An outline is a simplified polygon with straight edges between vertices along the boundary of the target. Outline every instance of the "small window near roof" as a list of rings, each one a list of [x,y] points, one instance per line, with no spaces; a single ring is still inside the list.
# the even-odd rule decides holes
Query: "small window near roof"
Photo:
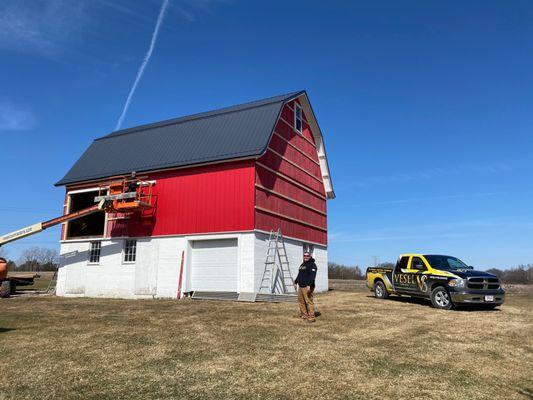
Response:
[[[295,102],[294,115],[294,126],[296,130],[300,133],[302,133],[302,128],[303,124],[302,119],[302,110],[301,106],[296,103]]]
[[[123,258],[124,263],[134,263],[136,260],[136,247],[137,241],[135,240],[126,240],[124,244],[124,260]]]
[[[97,241],[99,242],[91,242],[90,244],[89,257],[88,262],[91,264],[97,264],[100,262],[101,246],[101,242]]]

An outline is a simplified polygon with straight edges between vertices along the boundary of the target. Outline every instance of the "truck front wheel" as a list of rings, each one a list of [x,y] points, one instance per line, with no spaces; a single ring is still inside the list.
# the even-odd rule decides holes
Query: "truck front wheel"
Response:
[[[374,288],[374,294],[376,298],[382,299],[386,299],[389,297],[389,293],[387,291],[385,286],[383,282],[379,281],[375,283]]]
[[[439,286],[432,290],[431,295],[431,300],[433,307],[440,309],[448,310],[454,307],[449,294],[445,287]]]
[[[7,298],[10,296],[11,292],[11,286],[10,281],[2,281],[0,284],[0,298]]]

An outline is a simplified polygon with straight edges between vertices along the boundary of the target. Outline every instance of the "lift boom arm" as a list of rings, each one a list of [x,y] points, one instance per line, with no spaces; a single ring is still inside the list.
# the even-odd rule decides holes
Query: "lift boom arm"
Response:
[[[35,224],[4,235],[0,237],[0,247],[5,244],[14,241],[36,234],[46,229],[59,224],[77,219],[97,212],[105,211],[105,207],[106,201],[102,199],[99,203],[93,206],[74,212],[46,221]]]
[[[94,200],[98,203],[90,207],[26,227],[0,237],[0,247],[5,244],[40,232],[48,228],[65,222],[74,220],[98,212],[112,212],[126,214],[153,207],[152,200],[152,190],[153,182],[138,180],[132,172],[132,177],[109,182],[101,185],[98,192],[107,194],[97,196]]]

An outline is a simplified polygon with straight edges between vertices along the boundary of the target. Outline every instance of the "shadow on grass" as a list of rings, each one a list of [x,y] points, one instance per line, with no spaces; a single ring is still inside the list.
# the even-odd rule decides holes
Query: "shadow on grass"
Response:
[[[390,296],[386,301],[394,301],[402,303],[406,303],[415,304],[427,307],[432,307],[431,302],[429,299],[414,296],[410,297]],[[492,308],[478,304],[461,304],[453,309],[460,312],[473,312],[477,311],[488,312],[501,312],[500,308]],[[366,297],[374,298],[374,296],[369,295]]]
[[[533,399],[533,390],[532,390],[528,388],[520,388],[518,391],[518,393],[524,396],[528,399]]]
[[[422,298],[416,297],[406,297],[394,296],[392,295],[385,300],[387,301],[393,301],[403,303],[409,303],[427,306],[429,306],[432,304],[427,300]],[[376,298],[372,295],[369,295],[366,297],[371,298]]]
[[[10,328],[8,328],[0,327],[0,333],[3,333],[15,330],[16,329]]]
[[[403,303],[409,303],[421,305],[426,306],[431,306],[431,305],[430,301],[423,298],[415,297],[404,297],[392,296],[388,299],[391,300]]]
[[[456,307],[456,311],[465,312],[472,312],[476,311],[489,312],[500,312],[502,311],[498,308],[493,308],[485,307],[481,305],[461,305],[458,307]]]

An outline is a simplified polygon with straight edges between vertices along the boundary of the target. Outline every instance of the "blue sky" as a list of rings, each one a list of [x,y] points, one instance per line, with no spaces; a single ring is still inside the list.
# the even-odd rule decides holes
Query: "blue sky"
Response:
[[[400,252],[451,253],[480,268],[507,267],[533,262],[532,150],[533,70],[533,3],[526,1],[374,1],[370,2],[170,0],[155,47],[124,121],[124,127],[161,120],[306,88],[324,133],[337,198],[329,203],[330,260],[367,267],[376,255],[380,261],[394,260]],[[59,214],[63,201],[64,189],[53,187],[93,139],[113,131],[150,41],[162,1],[96,0],[37,0],[33,1],[3,0],[0,6],[0,133],[3,194],[0,199],[0,231],[6,232]],[[33,245],[56,247],[60,231],[56,228],[7,246],[10,256],[16,259],[22,249]]]

